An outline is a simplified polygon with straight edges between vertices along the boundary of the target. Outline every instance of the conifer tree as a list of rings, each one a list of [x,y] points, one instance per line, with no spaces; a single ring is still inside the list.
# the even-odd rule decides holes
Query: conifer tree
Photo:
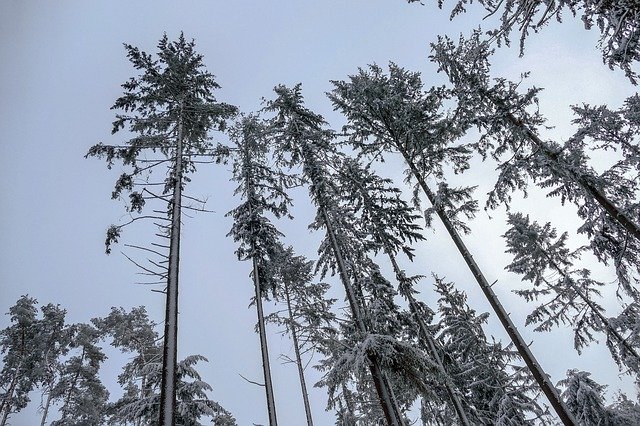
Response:
[[[559,238],[555,229],[548,223],[543,226],[529,220],[529,217],[518,213],[510,213],[508,219],[510,227],[504,236],[507,244],[507,253],[513,254],[514,259],[505,269],[523,275],[523,280],[532,282],[533,288],[515,291],[529,302],[542,298],[543,302],[527,318],[527,323],[537,323],[536,331],[546,331],[561,323],[575,326],[575,346],[579,351],[595,339],[592,334],[593,331],[603,331],[607,336],[607,345],[617,363],[626,362],[632,369],[640,364],[640,357],[637,350],[615,325],[616,321],[606,317],[604,310],[595,300],[600,294],[600,289],[604,284],[592,279],[589,270],[576,268],[573,263],[580,258],[582,250],[570,251],[566,245],[568,235],[565,231]]]
[[[370,166],[364,167],[355,159],[344,158],[338,173],[345,205],[351,205],[355,212],[359,212],[359,223],[370,236],[367,244],[374,255],[381,251],[389,258],[399,286],[397,291],[408,301],[412,319],[417,325],[419,338],[432,359],[439,368],[444,380],[446,391],[461,424],[468,426],[469,422],[456,392],[446,373],[431,332],[425,320],[428,316],[428,309],[416,300],[413,286],[421,277],[407,277],[399,265],[397,257],[401,251],[412,261],[414,256],[411,242],[422,240],[421,228],[415,223],[419,217],[409,205],[400,198],[400,190],[391,186],[390,179],[382,179],[373,172]]]
[[[95,318],[91,321],[100,331],[103,336],[111,338],[111,345],[123,352],[130,354],[132,358],[125,365],[122,372],[118,377],[118,382],[125,391],[125,395],[115,403],[109,404],[108,411],[110,423],[116,419],[121,420],[125,417],[122,413],[123,407],[137,401],[148,401],[153,391],[149,376],[149,369],[160,364],[162,357],[162,348],[159,344],[160,338],[155,330],[156,324],[149,319],[145,308],[141,306],[127,312],[122,308],[112,308],[110,314],[103,318]],[[142,426],[143,417],[133,415],[130,419],[135,426]],[[157,417],[157,407],[148,411]],[[155,417],[147,420],[156,421]]]
[[[377,65],[370,66],[368,71],[360,69],[358,74],[349,77],[349,81],[333,81],[335,88],[329,95],[335,109],[341,111],[348,119],[346,130],[350,133],[349,142],[363,154],[382,159],[387,152],[399,152],[408,167],[407,176],[417,182],[416,197],[421,189],[433,207],[427,211],[427,224],[431,223],[429,215],[435,212],[441,220],[510,338],[564,424],[571,425],[575,423],[560,398],[557,391],[544,372],[493,291],[489,283],[462,240],[458,231],[469,232],[460,216],[473,217],[478,206],[471,196],[471,188],[451,189],[444,180],[444,167],[449,164],[456,173],[468,168],[469,147],[455,146],[450,143],[464,133],[469,123],[457,116],[444,118],[439,111],[447,93],[441,89],[432,89],[424,94],[419,73],[408,72],[392,63],[388,77]],[[425,180],[430,176],[439,180],[439,191],[434,193]]]
[[[292,88],[278,85],[275,89],[277,98],[267,103],[266,110],[276,113],[271,123],[271,131],[276,157],[280,164],[284,164],[291,167],[300,165],[304,179],[309,185],[309,193],[318,213],[313,226],[317,229],[325,229],[327,238],[321,244],[319,263],[326,271],[331,267],[338,273],[345,290],[355,328],[355,332],[364,339],[368,331],[363,312],[363,307],[353,283],[360,278],[357,268],[357,261],[350,256],[360,256],[363,251],[351,246],[346,252],[343,243],[347,242],[344,233],[347,229],[348,217],[343,216],[340,207],[332,196],[337,191],[328,175],[327,168],[334,149],[330,142],[333,138],[333,133],[327,129],[325,120],[304,106],[300,84]],[[359,361],[367,364],[387,423],[394,426],[403,424],[403,420],[391,387],[375,352],[375,347],[360,353],[365,357]]]
[[[491,16],[500,12],[500,26],[486,33],[499,44],[504,43],[508,45],[511,43],[511,32],[516,28],[520,33],[520,54],[524,54],[524,44],[531,31],[537,32],[554,19],[561,23],[564,13],[568,12],[575,17],[579,13],[586,29],[597,27],[601,34],[599,45],[602,49],[603,61],[612,69],[619,66],[633,84],[637,84],[638,75],[633,68],[640,59],[640,24],[639,26],[640,6],[634,1],[626,1],[605,2],[589,0],[561,0],[550,2],[542,0],[508,0],[504,1],[486,0],[479,0],[479,4],[483,6]],[[468,0],[457,0],[451,12],[450,19],[466,11]],[[445,1],[438,0],[438,5],[441,9]],[[408,0],[409,4],[419,0]]]
[[[502,347],[499,343],[488,341],[482,328],[489,314],[477,315],[474,310],[468,307],[465,294],[455,289],[453,285],[436,277],[436,290],[440,296],[438,311],[441,317],[439,339],[442,343],[442,355],[452,376],[457,383],[458,388],[464,391],[463,399],[468,408],[471,424],[512,425],[533,425],[544,419],[545,413],[535,401],[534,385],[532,377],[526,369],[510,364],[517,357],[516,352]]]
[[[17,412],[26,407],[29,401],[29,394],[36,385],[39,378],[35,369],[41,362],[41,353],[33,348],[39,348],[40,330],[40,322],[38,318],[37,300],[24,295],[9,310],[11,325],[0,332],[0,343],[1,351],[4,355],[3,360],[3,366],[0,372],[0,425],[4,426],[11,413]]]
[[[236,194],[240,194],[245,201],[229,213],[235,219],[232,228],[228,235],[241,244],[236,253],[240,260],[251,259],[253,266],[252,274],[256,296],[253,301],[256,305],[269,421],[271,426],[277,425],[276,407],[274,398],[262,300],[271,294],[275,294],[277,286],[276,265],[282,250],[279,239],[282,235],[265,215],[269,213],[278,218],[288,215],[288,207],[291,201],[285,190],[289,178],[273,169],[268,162],[264,128],[256,116],[248,116],[241,119],[230,133],[235,146],[232,152],[233,160],[233,180],[239,183]]]
[[[188,175],[195,172],[199,157],[209,160],[216,154],[208,133],[215,128],[223,129],[227,118],[235,114],[236,108],[216,101],[213,91],[219,87],[210,73],[204,70],[203,56],[195,52],[195,42],[186,40],[182,33],[176,42],[170,42],[166,35],[159,41],[157,59],[134,46],[124,44],[128,58],[140,73],[123,84],[124,93],[116,102],[112,108],[120,111],[113,124],[113,134],[125,129],[135,135],[123,145],[118,146],[98,144],[91,148],[87,156],[105,157],[109,168],[117,158],[131,170],[122,174],[116,183],[112,198],[119,198],[123,192],[129,192],[130,204],[127,209],[133,218],[125,224],[112,226],[108,229],[106,243],[108,254],[112,243],[117,242],[123,227],[140,219],[151,219],[158,224],[162,236],[168,240],[168,245],[159,245],[160,252],[147,247],[136,247],[161,258],[158,262],[149,259],[151,266],[140,266],[145,274],[154,276],[166,284],[166,304],[160,415],[160,425],[165,426],[175,425],[177,346],[178,290],[181,214],[183,207],[183,188],[190,179]],[[142,214],[147,199],[166,203],[166,210],[154,210],[153,214]],[[150,171],[164,168],[166,178],[160,182],[149,181]]]
[[[107,357],[98,345],[101,335],[99,331],[90,325],[86,324],[74,324],[75,331],[71,345],[74,351],[72,356],[63,364],[58,382],[51,391],[53,401],[61,401],[60,413],[61,418],[51,423],[54,426],[82,425],[87,424],[102,424],[104,420],[109,393],[106,388],[101,382],[99,376],[99,368]]]
[[[579,424],[590,425],[612,425],[611,416],[604,404],[604,393],[606,386],[600,385],[589,377],[590,373],[573,369],[567,372],[567,378],[563,379],[559,383],[564,389],[562,396],[570,410],[571,410]]]
[[[538,89],[530,89],[523,94],[519,93],[517,84],[500,78],[491,83],[489,76],[489,57],[491,53],[487,43],[482,41],[477,30],[469,39],[461,38],[457,45],[447,37],[442,37],[434,44],[431,59],[448,75],[458,102],[458,118],[480,128],[483,134],[475,147],[484,156],[489,155],[498,161],[500,174],[487,202],[487,207],[494,208],[503,203],[509,206],[512,191],[521,190],[526,192],[528,179],[532,180],[541,188],[550,190],[548,195],[560,197],[562,202],[569,201],[576,205],[579,217],[584,221],[577,231],[590,237],[592,252],[601,262],[615,264],[620,286],[632,297],[638,297],[631,275],[640,273],[640,226],[638,220],[640,210],[638,181],[626,175],[627,163],[617,164],[600,174],[590,167],[584,138],[589,134],[582,131],[564,144],[545,141],[538,136],[537,129],[545,121],[538,112],[530,112],[526,109],[535,104]]]
[[[324,329],[333,327],[335,316],[330,310],[335,299],[326,299],[326,293],[329,287],[327,283],[312,283],[314,275],[313,270],[313,262],[307,260],[304,256],[296,255],[292,247],[282,248],[281,254],[277,261],[277,274],[279,281],[276,297],[286,303],[286,312],[284,316],[276,312],[269,315],[264,320],[285,326],[285,331],[291,335],[294,351],[294,362],[297,368],[307,423],[308,426],[313,426],[313,419],[304,370],[305,364],[302,357],[305,353],[316,350],[324,334]]]

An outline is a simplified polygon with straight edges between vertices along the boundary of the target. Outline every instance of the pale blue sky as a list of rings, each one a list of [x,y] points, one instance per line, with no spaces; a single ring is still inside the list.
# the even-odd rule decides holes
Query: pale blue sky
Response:
[[[428,44],[439,34],[469,33],[483,15],[477,11],[449,23],[447,12],[438,10],[430,1],[424,7],[399,0],[307,1],[80,1],[46,2],[0,0],[0,192],[3,198],[0,226],[0,310],[5,313],[20,295],[28,293],[43,303],[56,302],[68,309],[71,323],[106,314],[111,306],[146,306],[156,321],[162,320],[163,297],[133,283],[136,271],[116,249],[110,257],[103,253],[105,227],[123,217],[123,205],[109,199],[118,168],[107,172],[103,162],[82,157],[95,142],[118,143],[122,140],[109,134],[114,113],[108,109],[120,93],[120,84],[134,74],[121,43],[130,43],[152,53],[164,31],[173,39],[183,30],[187,37],[194,38],[207,66],[222,87],[217,99],[240,106],[246,113],[259,107],[261,97],[270,97],[273,85],[302,82],[308,106],[323,114],[337,129],[342,123],[323,93],[331,89],[329,80],[342,79],[371,62],[385,65],[389,59],[409,69],[422,71],[426,86],[446,82],[427,60]],[[180,304],[180,357],[197,352],[208,357],[211,363],[201,366],[202,377],[214,387],[213,397],[234,413],[240,425],[266,422],[262,389],[246,383],[238,374],[260,381],[261,374],[257,334],[253,333],[254,310],[246,308],[252,293],[248,264],[235,261],[233,242],[225,236],[231,224],[224,214],[236,205],[227,165],[200,172],[190,189],[193,195],[211,195],[208,207],[216,212],[186,220],[182,248]],[[620,104],[635,89],[617,72],[611,72],[601,64],[595,34],[583,31],[580,22],[567,17],[570,22],[546,29],[542,35],[531,37],[523,60],[515,49],[499,51],[492,73],[515,78],[521,71],[532,70],[532,83],[547,89],[541,96],[541,110],[557,128],[548,137],[568,136],[569,105],[580,102]],[[472,224],[473,234],[465,238],[490,280],[499,279],[496,289],[519,325],[527,311],[520,300],[508,292],[519,280],[503,271],[506,262],[500,237],[502,213],[497,212],[492,222],[483,214]],[[603,350],[588,350],[579,361],[571,347],[570,332],[542,336],[523,330],[528,340],[535,340],[533,350],[557,382],[568,368],[591,368],[596,379],[614,389],[621,385],[616,372]],[[469,289],[471,305],[479,311],[489,310],[448,239],[439,231],[421,246],[416,264],[406,268],[427,275],[434,271]],[[304,416],[293,366],[275,367],[274,376],[279,419],[282,425],[303,424]],[[314,257],[318,235],[309,235],[306,226],[313,215],[305,198],[298,196],[294,222],[281,225],[290,243],[310,258]],[[522,210],[534,210],[538,220],[552,220],[572,231],[570,210],[558,211],[558,204],[539,199],[523,200]],[[314,388],[311,398],[318,425],[333,423],[333,414],[324,412],[326,391]],[[485,193],[492,178],[487,164],[460,178],[463,183],[481,185],[479,194]],[[124,358],[113,351],[102,375],[116,397],[115,375]],[[271,351],[274,361],[279,352],[290,352],[290,343],[271,329]],[[147,231],[128,229],[122,241],[143,243],[151,236]],[[13,425],[33,425],[34,409],[13,417]],[[489,331],[506,341],[492,317]],[[400,170],[386,169],[387,176],[399,177]],[[310,370],[310,384],[318,380],[318,374]],[[0,316],[0,327],[6,326],[8,318]],[[433,300],[433,296],[425,290],[424,298]]]

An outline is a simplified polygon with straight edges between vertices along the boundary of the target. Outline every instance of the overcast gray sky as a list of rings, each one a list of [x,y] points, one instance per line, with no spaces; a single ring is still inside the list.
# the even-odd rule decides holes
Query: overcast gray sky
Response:
[[[136,284],[135,268],[115,249],[111,256],[104,255],[104,231],[108,225],[124,218],[123,204],[109,199],[119,168],[107,171],[103,162],[82,157],[95,142],[119,143],[122,139],[110,135],[113,112],[108,109],[121,92],[119,85],[134,74],[121,45],[124,41],[152,53],[164,31],[173,40],[182,30],[188,38],[194,38],[208,68],[222,87],[216,97],[248,112],[259,108],[261,97],[271,97],[273,85],[302,82],[307,105],[325,116],[337,129],[342,123],[323,93],[331,89],[330,80],[341,79],[372,62],[385,65],[389,60],[422,73],[427,86],[446,82],[427,59],[428,45],[439,34],[467,34],[479,23],[483,13],[471,5],[472,12],[452,22],[429,1],[424,7],[399,0],[305,1],[79,1],[45,2],[0,0],[0,193],[3,199],[0,226],[0,310],[5,313],[20,295],[29,294],[43,303],[61,303],[72,323],[107,314],[111,306],[145,306],[156,321],[162,321],[164,298]],[[235,414],[240,425],[266,422],[263,390],[242,380],[239,375],[261,381],[258,335],[253,332],[255,312],[247,307],[252,293],[248,264],[235,261],[233,241],[224,237],[232,224],[223,215],[239,202],[233,197],[228,165],[203,169],[190,187],[191,194],[210,196],[208,207],[216,212],[186,219],[182,247],[179,357],[199,353],[211,360],[199,370],[214,389],[212,396]],[[532,70],[531,83],[546,89],[541,95],[541,110],[555,127],[546,136],[560,139],[571,134],[569,105],[582,102],[617,106],[635,90],[619,73],[602,66],[595,33],[584,31],[579,20],[568,17],[566,24],[554,25],[529,40],[525,57],[519,60],[516,49],[500,50],[494,60],[493,75],[515,78],[523,71]],[[577,358],[569,331],[541,335],[522,329],[527,339],[534,341],[533,350],[556,382],[568,368],[586,368],[613,390],[629,384],[620,380],[605,350],[595,348]],[[473,233],[465,238],[490,280],[499,279],[496,290],[519,325],[528,311],[511,291],[519,280],[502,269],[507,263],[501,238],[503,213],[496,212],[492,221],[483,213],[472,225]],[[470,305],[480,311],[489,310],[448,238],[438,228],[420,248],[412,272],[443,275],[470,292]],[[303,424],[304,417],[293,365],[275,367],[274,376],[279,419],[283,425]],[[304,197],[297,197],[294,222],[282,224],[288,240],[301,253],[314,258],[318,237],[306,230],[313,213]],[[560,209],[558,202],[533,197],[519,205],[540,221],[553,220],[561,229],[576,232],[571,209]],[[112,350],[102,375],[114,398],[118,396],[116,377],[124,358]],[[480,165],[459,181],[478,185],[481,198],[492,179],[490,165]],[[326,392],[313,388],[311,398],[317,425],[333,423],[333,414],[324,412]],[[280,352],[291,353],[291,344],[270,329],[272,359]],[[13,425],[31,425],[36,417],[34,405],[12,419]],[[149,241],[150,233],[127,229],[122,241],[132,243]],[[492,315],[489,331],[507,342]],[[400,169],[385,169],[387,176],[400,177]],[[426,279],[423,297],[433,302]],[[311,384],[320,376],[309,368]],[[8,317],[1,316],[0,327],[8,325]]]

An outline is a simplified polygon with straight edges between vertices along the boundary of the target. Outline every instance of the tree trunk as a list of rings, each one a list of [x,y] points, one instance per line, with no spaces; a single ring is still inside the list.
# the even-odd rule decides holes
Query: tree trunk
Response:
[[[176,419],[176,392],[177,370],[177,343],[178,321],[178,290],[181,214],[182,179],[183,173],[182,167],[183,135],[182,110],[183,106],[181,101],[178,125],[175,164],[174,187],[173,191],[170,241],[167,286],[163,351],[163,359],[159,421],[159,426],[174,426]]]
[[[43,408],[43,414],[41,420],[41,426],[45,426],[52,397],[52,389],[49,389],[47,396],[46,402]]]
[[[253,274],[258,321],[261,349],[264,380],[265,380],[265,388],[269,421],[270,426],[277,426],[275,402],[271,376],[270,365],[266,333],[264,319],[262,300],[257,259],[253,256]],[[255,243],[251,245],[255,247]],[[255,248],[252,249],[254,252]]]
[[[366,336],[367,331],[354,290],[351,284],[340,248],[339,248],[333,228],[323,205],[319,205],[319,209],[337,261],[340,278],[341,278],[354,320],[359,332]],[[379,365],[377,358],[373,355],[368,355],[370,372],[386,419],[388,424],[392,426],[400,426],[404,424],[390,385]]]
[[[285,280],[284,287],[289,319],[291,332],[296,359],[296,363],[298,371],[306,417],[307,423],[308,426],[313,426],[312,416],[306,383],[304,373],[296,327],[291,306],[290,295],[287,282]]]
[[[574,418],[561,399],[556,389],[532,353],[496,296],[481,270],[468,250],[443,209],[437,207],[435,195],[429,188],[414,164],[405,151],[401,150],[403,156],[412,173],[430,201],[462,256],[502,325],[540,387],[546,396],[562,422],[566,426],[577,424]]]

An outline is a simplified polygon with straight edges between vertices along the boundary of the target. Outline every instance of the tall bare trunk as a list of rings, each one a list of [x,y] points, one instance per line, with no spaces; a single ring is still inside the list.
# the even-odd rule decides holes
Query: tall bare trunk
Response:
[[[176,392],[177,370],[177,344],[178,322],[178,287],[180,243],[182,184],[183,140],[183,106],[181,101],[177,133],[177,139],[175,159],[174,187],[173,192],[168,272],[165,317],[162,376],[160,402],[159,426],[174,426],[176,419]]]
[[[269,421],[270,426],[277,426],[276,408],[271,376],[270,365],[265,325],[259,276],[257,259],[253,256],[253,275],[255,291],[255,298],[257,311],[259,332],[261,348],[263,371]],[[251,245],[255,247],[255,243]]]
[[[408,166],[429,200],[436,209],[438,215],[463,258],[508,335],[531,372],[534,378],[546,396],[562,422],[565,426],[572,426],[577,424],[574,418],[560,397],[558,392],[532,353],[493,291],[490,285],[443,209],[437,207],[435,195],[430,189],[415,165],[403,149],[401,152]]]
[[[347,272],[342,253],[338,245],[334,230],[324,206],[320,204],[319,209],[337,261],[339,273],[350,307],[354,321],[359,332],[366,335],[367,329],[354,290]],[[400,426],[404,424],[403,420],[391,387],[386,376],[380,367],[377,357],[371,354],[368,354],[370,372],[387,422],[390,426]]]
[[[52,389],[50,388],[47,394],[47,398],[45,404],[43,408],[43,414],[41,420],[41,426],[45,426],[52,397]]]
[[[298,371],[301,388],[307,423],[308,426],[313,426],[313,422],[309,399],[301,356],[299,343],[297,333],[297,328],[295,323],[291,306],[290,296],[288,284],[285,279],[284,286],[285,294],[289,318],[291,333],[294,346],[294,350],[296,358],[296,363]]]

